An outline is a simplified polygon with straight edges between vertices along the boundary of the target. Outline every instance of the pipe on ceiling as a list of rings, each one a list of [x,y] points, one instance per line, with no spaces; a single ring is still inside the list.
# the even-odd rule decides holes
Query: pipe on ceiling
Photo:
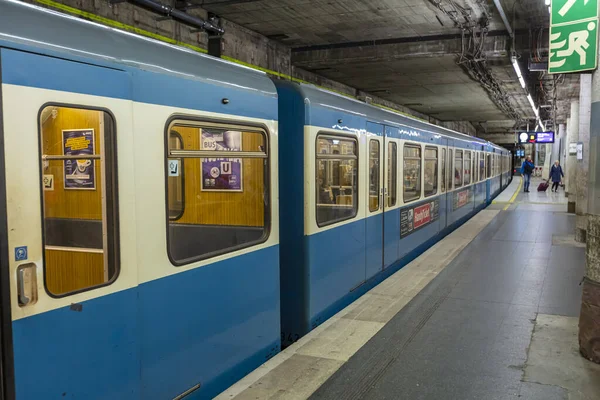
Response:
[[[169,5],[166,5],[154,0],[127,0],[128,2],[149,10],[160,14],[196,28],[201,29],[222,35],[225,32],[224,29],[200,18],[192,16]]]
[[[508,32],[511,38],[515,35],[512,28],[511,27],[506,14],[504,11],[500,0],[494,0],[494,3],[499,13]]]

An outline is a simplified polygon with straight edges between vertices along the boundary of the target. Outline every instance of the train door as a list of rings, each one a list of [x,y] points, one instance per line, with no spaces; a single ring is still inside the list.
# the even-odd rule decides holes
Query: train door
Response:
[[[368,188],[366,202],[367,209],[366,228],[366,262],[365,281],[377,273],[382,270],[383,266],[384,199],[384,168],[383,166],[385,158],[384,135],[384,125],[367,122],[367,156],[366,175]]]
[[[446,188],[447,192],[446,199],[446,226],[450,226],[453,222],[452,215],[454,203],[454,178],[455,174],[454,165],[454,139],[447,139],[447,147],[448,151],[447,156],[447,170],[446,174],[447,182]]]
[[[393,128],[386,126],[384,142],[385,146],[384,181],[384,199],[383,204],[384,214],[383,249],[384,263],[383,267],[387,268],[398,260],[399,256],[400,228],[400,213],[399,204],[400,188],[398,184],[398,180],[400,167],[399,162],[399,155],[401,150],[400,141],[392,137]]]
[[[504,186],[504,156],[501,152],[498,156],[498,168],[500,176],[500,188],[501,190]]]
[[[137,321],[135,204],[132,200],[135,196],[130,75],[123,71],[2,48],[0,54],[3,135],[0,159],[4,159],[4,169],[0,175],[1,209],[4,214],[0,226],[2,274],[8,273],[11,319],[14,383],[17,399],[65,398],[134,398],[139,396],[139,360],[137,346]]]

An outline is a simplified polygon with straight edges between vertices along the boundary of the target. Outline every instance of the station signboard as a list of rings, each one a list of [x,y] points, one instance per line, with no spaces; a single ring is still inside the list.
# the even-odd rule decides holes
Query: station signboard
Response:
[[[534,143],[549,144],[555,142],[555,133],[551,131],[547,132],[523,132],[517,133],[517,142],[520,144]]]
[[[536,143],[554,143],[555,141],[554,132],[538,132],[536,135]]]

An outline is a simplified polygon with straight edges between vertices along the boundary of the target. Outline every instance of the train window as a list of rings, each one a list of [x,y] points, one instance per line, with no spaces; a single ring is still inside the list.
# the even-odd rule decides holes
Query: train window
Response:
[[[425,197],[428,197],[437,194],[438,178],[438,148],[426,146],[425,150],[425,157],[424,180],[424,191]]]
[[[485,158],[484,153],[480,152],[479,153],[479,177],[480,181],[485,180]]]
[[[473,183],[475,183],[479,182],[479,154],[476,150],[473,153]]]
[[[496,175],[500,175],[501,168],[500,161],[500,155],[496,155]]]
[[[485,154],[484,152],[480,152],[479,155],[479,161],[480,177],[480,181],[485,181],[486,177]]]
[[[388,187],[389,193],[387,199],[387,207],[396,206],[397,196],[397,144],[392,142],[388,143],[388,166],[387,164],[388,171],[387,175]]]
[[[380,190],[380,181],[379,177],[380,171],[380,143],[376,140],[370,140],[369,145],[369,210],[372,212],[379,210],[380,206],[379,202],[380,198],[379,194]]]
[[[177,220],[182,217],[184,210],[184,160],[181,158],[169,158],[169,164],[168,185],[171,190],[168,193],[169,198],[168,202],[169,206],[169,220]],[[183,140],[180,134],[176,131],[171,131],[169,135],[169,149],[182,150],[183,148]]]
[[[461,150],[456,150],[455,152],[454,169],[455,167],[454,178],[454,188],[458,188],[463,186],[463,151]]]
[[[492,167],[491,164],[491,156],[490,154],[486,154],[486,166],[487,178],[490,178],[491,176],[491,171]]]
[[[494,165],[495,169],[494,170],[495,174],[493,175],[497,176],[499,173],[499,159],[498,155],[494,155],[495,160],[494,161]]]
[[[495,175],[498,176],[499,174],[500,169],[499,156],[497,155],[494,157],[496,158],[495,163]]]
[[[357,215],[358,205],[358,188],[357,167],[358,163],[357,150],[357,142],[354,138],[326,135],[317,136],[316,161],[316,220],[319,227],[328,225],[352,218]]]
[[[403,190],[403,196],[404,202],[407,202],[419,199],[421,196],[421,148],[419,145],[409,144],[404,144],[404,164],[403,175],[404,179]]]
[[[119,258],[117,249],[118,235],[116,175],[115,122],[109,113],[101,110],[56,106],[46,106],[40,113],[41,184],[43,205],[42,209],[44,277],[47,291],[53,296],[61,296],[108,284],[117,277],[119,266]]]
[[[239,125],[179,119],[175,119],[170,124],[167,131],[169,148],[165,162],[168,222],[167,239],[167,252],[172,263],[178,266],[257,244],[267,239],[269,225],[268,149],[266,132],[260,128]],[[178,219],[171,218],[171,210],[177,210],[179,192],[183,195],[182,203],[184,207],[182,214]],[[181,191],[180,181],[173,178],[182,175],[186,178],[185,192]],[[172,139],[176,133],[181,139],[181,144]]]
[[[446,149],[444,148],[442,149],[441,170],[441,191],[442,193],[446,192]]]
[[[471,151],[466,150],[464,154],[464,184],[468,186],[471,182]]]
[[[449,191],[453,189],[453,179],[452,170],[453,154],[453,150],[449,149],[448,159],[447,178],[447,190]]]

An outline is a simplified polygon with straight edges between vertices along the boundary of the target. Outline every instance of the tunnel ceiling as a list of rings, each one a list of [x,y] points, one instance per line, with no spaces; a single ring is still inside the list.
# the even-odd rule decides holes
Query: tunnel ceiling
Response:
[[[528,60],[547,61],[547,30],[549,15],[543,0],[500,0],[510,24],[516,31],[514,46],[493,0],[197,0],[187,2],[199,4],[206,10],[292,47],[292,64],[443,120],[469,120],[482,132],[510,132],[519,120],[522,127],[535,116],[511,64],[511,49],[516,48],[522,70],[527,71]],[[555,101],[557,122],[565,121],[570,98],[577,95],[578,76],[574,75],[557,77],[538,72],[529,72],[526,77],[528,88],[538,104],[548,105]],[[543,118],[551,120],[552,108],[543,108]]]

